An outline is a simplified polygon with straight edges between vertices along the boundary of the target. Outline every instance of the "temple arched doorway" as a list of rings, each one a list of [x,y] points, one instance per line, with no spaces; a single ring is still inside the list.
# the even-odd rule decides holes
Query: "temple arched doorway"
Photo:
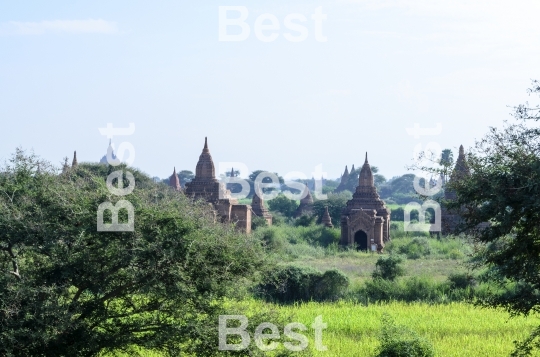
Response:
[[[355,233],[354,238],[354,242],[356,246],[357,250],[361,250],[364,251],[368,250],[368,240],[367,233],[361,230],[360,230]]]

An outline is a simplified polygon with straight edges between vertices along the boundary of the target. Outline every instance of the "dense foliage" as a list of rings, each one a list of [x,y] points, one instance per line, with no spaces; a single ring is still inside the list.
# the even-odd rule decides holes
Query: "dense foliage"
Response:
[[[464,175],[458,180],[450,180],[447,188],[456,193],[456,200],[447,202],[447,207],[461,215],[462,219],[459,231],[473,233],[479,245],[475,263],[479,266],[490,268],[490,279],[503,287],[508,286],[508,282],[513,282],[515,289],[507,294],[496,295],[484,302],[487,306],[504,307],[514,314],[527,314],[540,311],[540,224],[540,128],[535,125],[539,117],[538,113],[539,107],[531,108],[526,105],[516,107],[515,115],[521,122],[508,124],[502,129],[491,128],[489,133],[468,153],[467,160],[471,175]],[[540,347],[540,328],[538,328],[525,343],[518,346],[520,351],[516,351],[516,355],[527,354],[530,348]],[[534,81],[530,92],[540,94],[539,82]]]
[[[292,265],[278,267],[275,271],[269,271],[263,279],[263,283],[258,288],[258,294],[269,300],[284,303],[289,303],[301,301],[330,301],[338,299],[344,295],[349,285],[349,279],[344,274],[337,270],[329,270],[323,273],[312,268],[304,267]]]
[[[104,181],[110,172],[127,168],[101,165],[81,165],[59,175],[52,166],[19,150],[0,172],[0,356],[95,356],[104,351],[121,350],[129,352],[138,345],[176,355],[181,351],[201,355],[214,355],[217,349],[217,315],[221,312],[220,300],[238,288],[238,284],[261,268],[263,261],[261,245],[253,238],[237,233],[233,228],[214,223],[213,215],[206,205],[195,205],[182,195],[161,184],[155,184],[145,175],[131,168],[136,180],[135,191],[124,197],[111,195]],[[136,228],[131,232],[97,232],[96,227],[96,214],[99,203],[109,201],[116,202],[120,197],[134,204]],[[126,219],[126,215],[121,212],[120,219]]]

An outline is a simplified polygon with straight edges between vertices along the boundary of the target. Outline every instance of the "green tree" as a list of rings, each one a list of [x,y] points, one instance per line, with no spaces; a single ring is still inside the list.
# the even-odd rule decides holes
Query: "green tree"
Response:
[[[482,302],[487,307],[503,307],[513,314],[527,314],[540,310],[540,224],[539,198],[540,194],[540,128],[534,123],[540,119],[538,107],[531,108],[526,104],[515,107],[515,116],[519,121],[512,123],[506,123],[502,129],[491,128],[488,134],[476,144],[474,149],[468,152],[467,157],[470,173],[455,180],[450,180],[447,185],[456,195],[455,200],[444,202],[448,208],[460,213],[462,220],[457,231],[471,233],[478,244],[478,251],[475,257],[476,266],[489,269],[489,277],[503,289],[506,293],[494,295]],[[540,347],[540,326],[526,340],[518,344],[513,356],[526,356],[532,349]],[[540,94],[540,87],[538,81],[534,81],[530,93]]]
[[[329,213],[331,217],[332,222],[335,226],[339,227],[340,224],[342,211],[346,206],[347,201],[352,198],[352,194],[348,191],[343,191],[339,193],[327,193],[327,199],[323,200],[315,200],[313,207],[313,214],[317,216],[317,222],[320,223],[322,217],[325,211],[325,207],[328,206]]]
[[[181,184],[183,188],[184,187],[187,182],[191,182],[195,177],[195,174],[191,171],[187,170],[183,170],[177,173]]]
[[[405,272],[403,267],[401,265],[403,261],[399,256],[395,255],[391,255],[387,257],[381,257],[377,260],[375,269],[371,276],[375,279],[380,279],[394,281],[398,276],[403,276]]]
[[[14,156],[0,171],[0,318],[0,356],[96,356],[103,352],[120,351],[135,355],[137,346],[155,349],[174,356],[184,353],[209,356],[216,354],[217,338],[216,326],[222,299],[238,287],[238,281],[248,278],[263,267],[262,249],[258,240],[237,232],[232,227],[214,223],[212,212],[206,205],[193,204],[189,199],[163,185],[157,185],[150,178],[134,169],[128,168],[135,176],[136,185],[132,194],[122,197],[112,195],[106,185],[107,173],[127,168],[104,165],[80,165],[61,174],[52,166],[18,149]],[[134,207],[135,226],[132,232],[99,232],[96,228],[96,213],[100,204],[107,201],[116,202],[120,199],[128,200]],[[126,221],[127,213],[120,211],[120,221]],[[110,222],[111,214],[105,220]]]
[[[449,174],[452,169],[454,163],[453,154],[451,150],[452,149],[444,149],[441,154],[441,159],[440,157],[439,163],[442,167],[441,172],[444,178],[444,182],[447,182]]]
[[[288,218],[292,218],[294,213],[298,207],[299,204],[294,200],[287,198],[284,194],[279,194],[278,196],[272,199],[267,201],[268,206],[270,211],[279,212]]]

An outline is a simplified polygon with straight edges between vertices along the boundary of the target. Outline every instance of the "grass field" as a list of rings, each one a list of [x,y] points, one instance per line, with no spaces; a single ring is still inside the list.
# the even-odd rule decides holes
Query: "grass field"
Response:
[[[373,356],[378,344],[377,339],[381,326],[380,321],[383,313],[388,313],[395,319],[396,323],[404,325],[432,341],[438,356],[508,356],[512,349],[514,340],[524,338],[539,321],[537,317],[508,319],[508,314],[503,311],[480,309],[469,304],[459,303],[440,305],[394,303],[363,306],[347,303],[324,304],[310,303],[309,304],[278,308],[283,312],[294,313],[299,321],[309,326],[316,316],[321,315],[328,326],[323,335],[323,342],[329,349],[325,352],[315,352],[315,356]],[[313,339],[313,332],[310,331],[309,339]]]
[[[283,316],[292,316],[292,322],[300,322],[309,328],[304,333],[308,338],[314,356],[358,357],[367,356],[374,356],[378,345],[378,337],[381,327],[381,316],[387,312],[398,324],[406,326],[432,342],[438,357],[487,357],[508,356],[513,347],[513,341],[524,338],[540,321],[537,316],[512,318],[504,311],[478,308],[466,303],[455,303],[440,305],[432,305],[421,303],[408,304],[402,303],[373,304],[365,306],[348,302],[326,303],[310,303],[285,306],[272,305],[253,300],[240,303],[248,311],[274,310]],[[323,331],[323,342],[328,351],[320,352],[314,349],[314,331],[310,326],[319,314],[328,327]],[[141,354],[146,357],[158,357],[158,353],[148,351]]]

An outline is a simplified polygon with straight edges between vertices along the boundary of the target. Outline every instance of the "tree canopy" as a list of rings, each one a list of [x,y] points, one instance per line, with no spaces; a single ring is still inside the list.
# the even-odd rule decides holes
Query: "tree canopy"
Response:
[[[486,306],[503,307],[513,314],[527,314],[540,311],[540,214],[540,128],[535,123],[539,120],[538,107],[532,109],[526,104],[515,107],[515,115],[517,122],[508,123],[501,129],[494,128],[468,152],[467,158],[470,174],[448,182],[448,188],[455,192],[456,198],[445,203],[449,209],[459,212],[462,219],[458,231],[472,233],[479,244],[475,259],[477,266],[489,268],[489,278],[498,283],[507,292],[492,297],[483,302]],[[514,352],[515,356],[526,355],[531,348],[539,347],[540,326],[527,340],[517,345],[518,349]],[[540,94],[538,82],[534,81],[530,93]]]
[[[133,347],[140,346],[160,350],[171,355],[179,355],[179,351],[200,355],[214,355],[217,351],[217,317],[221,310],[220,300],[238,288],[238,283],[252,276],[264,263],[261,245],[256,239],[237,232],[233,227],[216,223],[208,205],[192,203],[189,199],[164,185],[156,184],[146,175],[132,168],[82,164],[63,173],[33,155],[18,150],[0,171],[0,356],[95,356],[103,352],[122,350],[133,354]],[[135,229],[131,232],[99,232],[96,228],[96,214],[99,204],[108,201],[115,203],[120,199],[129,200],[134,207]],[[123,197],[112,195],[106,184],[107,175],[116,170],[132,171],[137,185],[132,193]],[[125,220],[127,215],[120,212],[120,219]]]

